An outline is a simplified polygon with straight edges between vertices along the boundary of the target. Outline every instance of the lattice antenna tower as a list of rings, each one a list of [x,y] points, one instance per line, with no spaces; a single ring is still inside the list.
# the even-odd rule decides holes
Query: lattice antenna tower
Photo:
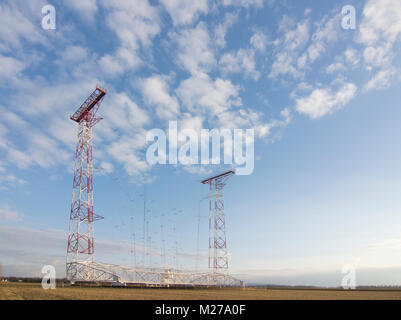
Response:
[[[161,229],[161,265],[164,269],[165,268],[167,267],[166,258],[166,248],[164,234],[164,224],[162,223],[160,227]],[[162,214],[162,219],[164,215],[165,214]]]
[[[178,268],[178,249],[177,232],[175,222],[174,220],[173,231],[173,267],[176,271]]]
[[[146,189],[146,184],[144,184],[143,201],[144,199],[143,206],[143,216],[142,241],[143,245],[142,252],[142,266],[146,266],[147,251],[146,238],[147,240],[146,225],[147,208]]]
[[[224,209],[223,189],[226,184],[229,177],[236,173],[232,170],[231,170],[224,173],[207,179],[202,181],[202,184],[209,184],[209,243],[208,266],[215,273],[228,271],[228,265],[229,267],[228,258],[226,232],[226,215]]]
[[[72,120],[78,123],[78,131],[75,158],[72,199],[70,211],[70,220],[67,250],[66,268],[67,278],[71,280],[75,279],[79,271],[76,262],[81,261],[93,261],[93,257],[95,249],[94,242],[94,221],[103,219],[103,217],[94,213],[93,206],[93,170],[92,141],[93,137],[92,133],[92,129],[102,118],[95,116],[107,91],[97,86],[93,92],[70,118]]]
[[[131,255],[131,265],[135,267],[137,266],[136,251],[136,238],[134,226],[134,216],[131,216],[131,226],[130,230],[131,242],[131,251],[130,249]]]

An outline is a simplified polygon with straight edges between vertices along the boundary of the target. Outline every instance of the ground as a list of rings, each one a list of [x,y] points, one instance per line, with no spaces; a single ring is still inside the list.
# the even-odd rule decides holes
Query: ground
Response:
[[[311,300],[342,299],[340,300],[359,299],[394,299],[401,300],[401,290],[360,290],[306,289],[280,289],[246,288],[210,289],[167,289],[145,288],[117,288],[95,287],[59,287],[54,290],[43,290],[40,284],[22,283],[2,283],[0,286],[0,300],[18,299],[23,300],[78,300],[76,299],[92,300],[103,299],[108,300],[112,299],[125,300],[194,300],[201,299],[212,300],[216,299],[221,300],[298,300],[302,299]]]

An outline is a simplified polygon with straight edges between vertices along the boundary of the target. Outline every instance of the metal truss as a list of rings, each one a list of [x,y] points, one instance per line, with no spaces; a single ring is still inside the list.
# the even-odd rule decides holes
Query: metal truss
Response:
[[[125,285],[164,286],[164,287],[177,286],[206,286],[229,287],[240,287],[244,286],[244,282],[226,274],[220,273],[213,273],[191,272],[168,269],[156,269],[134,268],[116,265],[100,263],[86,260],[84,261],[78,261],[67,263],[67,272],[70,276],[69,280],[73,283],[78,282],[88,282],[111,283]]]
[[[67,248],[67,278],[73,278],[79,271],[74,269],[74,264],[68,264],[69,263],[83,260],[92,261],[95,249],[94,244],[94,221],[104,218],[94,213],[93,204],[93,182],[92,129],[101,119],[96,117],[96,113],[106,92],[103,88],[98,87],[70,119],[78,123],[78,129],[74,172],[72,198],[70,213],[70,222]]]
[[[210,193],[209,196],[209,268],[213,268],[213,272],[217,273],[221,270],[228,271],[228,258],[226,234],[226,224],[224,206],[223,189],[228,178],[236,172],[231,170],[229,171],[202,181],[202,184],[209,184]]]
[[[104,89],[97,87],[70,119],[78,123],[78,136],[74,172],[72,199],[70,214],[70,222],[67,251],[66,271],[67,279],[73,283],[78,282],[95,282],[121,285],[168,286],[206,286],[223,287],[244,286],[243,282],[227,274],[228,264],[228,259],[225,229],[225,219],[223,195],[223,188],[228,177],[236,172],[230,171],[201,182],[210,185],[209,249],[209,267],[213,270],[209,272],[193,272],[170,269],[135,268],[109,264],[100,263],[93,261],[94,249],[94,221],[104,218],[94,213],[93,207],[93,183],[92,128],[102,119],[95,116],[106,93]],[[213,267],[211,263],[211,251],[213,247]]]

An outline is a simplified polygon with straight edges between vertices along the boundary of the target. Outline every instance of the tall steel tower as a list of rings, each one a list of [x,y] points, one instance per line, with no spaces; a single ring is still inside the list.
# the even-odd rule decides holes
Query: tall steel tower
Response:
[[[92,146],[92,129],[102,118],[96,117],[97,112],[103,99],[107,91],[97,86],[95,90],[86,100],[81,106],[70,118],[72,120],[78,123],[78,130],[74,171],[72,198],[70,214],[70,221],[67,252],[66,269],[67,279],[73,280],[77,278],[78,268],[75,262],[80,261],[92,261],[94,252],[94,229],[93,222],[104,218],[94,213],[93,208],[93,169]]]
[[[210,191],[209,200],[209,258],[208,262],[209,268],[213,268],[213,272],[217,273],[220,271],[228,271],[228,254],[227,249],[225,213],[224,208],[223,189],[228,178],[236,172],[231,170],[224,173],[202,181],[202,184],[209,184]]]

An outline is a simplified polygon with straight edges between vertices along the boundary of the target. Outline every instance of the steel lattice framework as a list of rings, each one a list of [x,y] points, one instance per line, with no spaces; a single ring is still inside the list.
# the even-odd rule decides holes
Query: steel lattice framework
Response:
[[[79,278],[79,271],[76,263],[79,261],[85,261],[89,262],[93,261],[94,247],[94,229],[93,222],[104,218],[94,213],[93,206],[93,168],[92,145],[92,129],[102,118],[95,117],[97,112],[103,99],[106,94],[105,90],[97,86],[95,90],[86,100],[70,119],[78,123],[78,130],[74,171],[72,198],[70,214],[70,221],[67,251],[67,278],[73,280]]]
[[[222,192],[226,179],[235,171],[230,171],[216,177],[211,178],[202,182],[210,184],[209,250],[209,267],[211,267],[210,249],[211,251],[212,202],[214,198],[214,255],[213,272],[194,272],[169,269],[134,268],[96,262],[93,260],[94,250],[94,221],[104,218],[94,213],[93,206],[93,168],[92,145],[92,128],[102,119],[95,116],[106,93],[105,90],[97,86],[95,90],[69,119],[78,123],[78,138],[76,149],[73,184],[72,201],[71,205],[66,268],[67,279],[73,283],[78,282],[96,282],[126,285],[130,284],[152,286],[244,286],[243,282],[232,277],[225,272],[220,271],[228,268],[228,262],[225,232],[225,220],[223,196]]]
[[[169,269],[151,269],[126,267],[117,265],[94,262],[95,261],[78,261],[70,264],[71,268],[76,271],[74,281],[108,283],[126,285],[163,286],[219,286],[223,287],[228,286],[244,286],[243,282],[228,275],[223,273],[197,272],[193,272]]]
[[[226,227],[224,206],[223,189],[228,178],[236,172],[231,170],[224,173],[202,181],[202,184],[209,184],[210,191],[209,198],[209,268],[213,269],[213,273],[217,273],[228,270],[228,258],[226,234]]]

